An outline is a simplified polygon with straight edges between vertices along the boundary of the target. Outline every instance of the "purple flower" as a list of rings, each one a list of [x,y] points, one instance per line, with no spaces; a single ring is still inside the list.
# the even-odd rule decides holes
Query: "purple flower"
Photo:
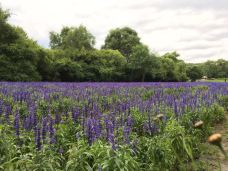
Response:
[[[34,130],[35,141],[36,147],[38,151],[41,150],[41,141],[40,132],[40,128],[39,127],[35,127]]]
[[[89,118],[88,117],[87,124],[87,136],[89,145],[91,146],[95,139],[95,134],[93,122],[93,119]]]
[[[75,124],[79,116],[79,111],[77,109],[73,109],[72,112],[72,118],[74,122]]]
[[[64,152],[63,147],[62,149],[62,145],[59,150],[59,153],[62,155]]]
[[[10,104],[6,104],[5,107],[5,119],[8,124],[10,124],[9,115],[12,111]]]
[[[46,117],[42,119],[42,138],[43,142],[44,142],[46,138],[47,128],[47,118]]]
[[[56,143],[55,134],[55,130],[53,126],[54,122],[51,116],[52,115],[48,115],[49,121],[49,129],[48,127],[49,131],[50,144],[52,144]]]
[[[98,171],[102,171],[102,167],[99,165],[98,167]]]
[[[16,134],[17,138],[18,136],[19,138],[20,132],[19,128],[20,130],[19,123],[19,112],[17,109],[16,112],[14,119],[14,127]]]
[[[130,144],[130,137],[132,122],[132,118],[129,116],[127,119],[127,121],[123,129],[124,142],[128,144]]]
[[[106,138],[108,142],[112,144],[112,147],[115,151],[116,148],[115,143],[114,128],[113,122],[106,116],[105,118],[106,132]]]
[[[0,119],[1,117],[1,116],[3,112],[3,103],[1,99],[0,102]],[[0,122],[1,124],[1,119]]]

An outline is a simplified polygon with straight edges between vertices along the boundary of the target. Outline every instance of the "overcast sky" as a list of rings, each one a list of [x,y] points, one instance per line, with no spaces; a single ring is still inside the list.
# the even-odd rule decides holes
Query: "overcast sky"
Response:
[[[39,44],[45,47],[49,46],[49,31],[60,31],[63,26],[78,26],[81,24],[85,25],[90,32],[96,37],[96,47],[99,48],[103,44],[104,40],[110,29],[121,27],[128,26],[136,30],[141,38],[141,41],[149,46],[151,50],[160,54],[170,51],[177,51],[181,56],[180,58],[188,62],[202,62],[208,60],[215,60],[219,58],[228,59],[228,0],[139,0],[0,0],[1,6],[5,9],[9,9],[12,14],[10,19],[10,23],[23,27],[30,37],[38,41]]]

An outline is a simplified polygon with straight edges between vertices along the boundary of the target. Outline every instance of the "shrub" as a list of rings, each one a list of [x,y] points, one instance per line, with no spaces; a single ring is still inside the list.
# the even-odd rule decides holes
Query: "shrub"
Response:
[[[227,112],[228,110],[228,95],[223,95],[225,96],[221,96],[219,100],[220,100],[221,107],[222,105]]]

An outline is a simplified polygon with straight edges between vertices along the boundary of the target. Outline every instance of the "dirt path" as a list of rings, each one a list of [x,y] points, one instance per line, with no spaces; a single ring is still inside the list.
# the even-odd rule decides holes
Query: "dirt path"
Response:
[[[226,113],[226,117],[225,121],[221,124],[216,125],[213,130],[214,133],[221,133],[222,135],[222,144],[224,148],[228,155],[228,113]],[[218,160],[220,163],[220,165],[221,171],[228,171],[228,159],[225,159],[224,155],[218,150]]]
[[[204,149],[205,147],[205,152],[203,155],[202,160],[206,161],[208,168],[209,171],[228,171],[228,159],[225,159],[224,155],[221,152],[217,147],[206,143]],[[222,144],[224,148],[228,155],[228,113],[226,113],[225,117],[227,118],[221,123],[215,126],[212,131],[214,133],[218,133],[222,134]]]

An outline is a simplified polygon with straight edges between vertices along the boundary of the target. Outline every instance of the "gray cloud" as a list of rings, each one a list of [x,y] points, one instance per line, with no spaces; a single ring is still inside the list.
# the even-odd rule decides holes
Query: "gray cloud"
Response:
[[[185,47],[182,47],[178,49],[181,50],[192,50],[192,49],[201,51],[202,50],[211,49],[212,48],[219,47],[219,45],[215,46],[214,45],[202,44],[197,44],[199,45],[195,44],[197,45],[186,46],[185,44]]]
[[[210,9],[215,10],[227,10],[228,5],[228,1],[226,0],[216,0],[218,1],[210,0],[200,0],[202,1],[196,0],[152,0],[154,1],[149,0],[145,0],[143,4],[145,5],[135,4],[131,6],[132,9],[136,8],[137,6],[142,8],[145,7],[145,8],[150,7],[156,8],[164,10],[165,9],[188,9],[203,10],[207,9],[206,10]]]
[[[95,1],[87,0],[40,0],[38,1],[24,0],[17,1],[13,0],[1,0],[3,7],[11,10],[12,16],[10,20],[11,23],[23,27],[30,37],[36,40],[43,46],[48,47],[49,41],[48,35],[50,31],[60,31],[63,26],[77,26],[81,24],[85,25],[88,29],[96,38],[96,47],[99,48],[104,42],[104,40],[110,29],[118,27],[129,26],[136,30],[141,38],[141,41],[149,46],[152,50],[161,54],[170,51],[176,51],[181,54],[181,59],[190,62],[197,62],[220,58],[228,59],[228,50],[226,46],[228,43],[228,1],[226,0],[162,0],[111,0],[99,0]]]

